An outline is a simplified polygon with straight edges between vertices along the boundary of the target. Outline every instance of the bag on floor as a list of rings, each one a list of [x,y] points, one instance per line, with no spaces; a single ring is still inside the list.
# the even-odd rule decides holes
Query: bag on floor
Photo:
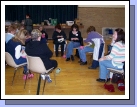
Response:
[[[123,78],[122,74],[114,73],[112,77],[112,81],[110,82],[115,83],[117,83],[119,80],[123,80]]]

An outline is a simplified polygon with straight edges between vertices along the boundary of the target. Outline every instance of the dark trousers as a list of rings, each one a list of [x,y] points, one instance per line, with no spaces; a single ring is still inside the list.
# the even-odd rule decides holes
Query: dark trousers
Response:
[[[56,43],[55,46],[56,56],[58,56],[58,50],[60,44],[61,46],[61,56],[63,56],[64,52],[64,43]]]

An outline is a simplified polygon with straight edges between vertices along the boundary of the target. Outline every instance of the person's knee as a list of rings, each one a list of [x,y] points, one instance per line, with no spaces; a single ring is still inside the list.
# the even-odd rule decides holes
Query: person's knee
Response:
[[[99,65],[102,65],[104,61],[99,61]]]

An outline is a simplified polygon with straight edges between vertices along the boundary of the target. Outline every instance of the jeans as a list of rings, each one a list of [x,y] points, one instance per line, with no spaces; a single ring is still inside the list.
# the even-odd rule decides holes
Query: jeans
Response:
[[[27,62],[26,58],[19,57],[21,58],[17,59],[14,59],[15,62],[18,66],[19,64],[26,63]],[[22,67],[24,67],[24,71],[27,72],[28,71],[27,64]]]
[[[80,46],[80,44],[81,43],[77,42],[70,41],[68,45],[67,46],[67,50],[66,57],[69,58],[70,58],[71,55],[73,55],[73,48],[76,48]]]
[[[79,55],[81,60],[83,61],[81,62],[86,62],[87,61],[86,58],[86,53],[89,52],[93,52],[94,49],[89,46],[86,46],[82,49],[78,48]]]
[[[99,73],[100,77],[99,75],[100,79],[105,79],[110,77],[107,77],[109,72],[110,71],[106,69],[109,68],[110,68],[118,70],[122,70],[124,68],[119,69],[116,65],[115,68],[112,64],[112,60],[104,60],[102,61],[99,62],[99,67],[100,75]]]

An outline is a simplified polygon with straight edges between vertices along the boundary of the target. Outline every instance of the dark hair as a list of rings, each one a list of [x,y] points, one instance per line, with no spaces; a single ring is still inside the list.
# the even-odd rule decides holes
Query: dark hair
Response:
[[[96,31],[95,27],[93,26],[91,26],[87,28],[87,33],[91,32],[92,31]]]
[[[115,42],[122,41],[122,43],[125,43],[125,33],[123,29],[119,28],[115,29],[115,30],[117,33],[117,38]]]
[[[59,24],[58,23],[55,27],[55,29],[57,29],[61,30],[61,25]]]
[[[77,24],[73,24],[71,27],[71,31],[73,31],[73,28],[76,28],[77,31],[79,31],[79,28]]]
[[[26,14],[26,16],[30,17],[30,14]]]

